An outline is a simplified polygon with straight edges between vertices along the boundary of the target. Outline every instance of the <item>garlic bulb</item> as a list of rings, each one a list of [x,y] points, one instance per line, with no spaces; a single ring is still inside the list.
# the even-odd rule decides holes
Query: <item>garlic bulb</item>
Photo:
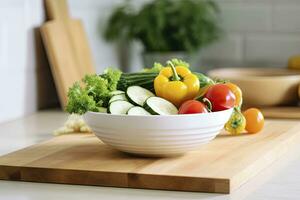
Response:
[[[53,132],[54,135],[60,135],[74,133],[89,133],[93,132],[91,130],[84,121],[81,115],[76,114],[72,114],[70,115],[69,115],[67,120],[63,126],[64,127],[62,127],[58,129]]]

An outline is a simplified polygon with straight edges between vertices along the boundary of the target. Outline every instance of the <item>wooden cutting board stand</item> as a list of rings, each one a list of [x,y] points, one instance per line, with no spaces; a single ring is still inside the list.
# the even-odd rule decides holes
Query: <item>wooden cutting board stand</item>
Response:
[[[114,150],[100,141],[93,134],[76,134],[57,137],[51,140],[0,157],[0,179],[6,180],[57,183],[136,188],[207,192],[222,193],[229,193],[243,184],[285,153],[293,153],[292,149],[300,143],[300,125],[299,121],[277,120],[271,120],[266,122],[265,128],[261,133],[253,135],[242,135],[238,136],[220,135],[210,143],[201,147],[196,151],[191,152],[181,157],[165,158],[148,158],[136,157]]]
[[[75,82],[81,80],[82,77],[87,74],[92,74],[96,73],[87,38],[82,23],[79,19],[74,19],[70,18],[66,0],[45,0],[45,6],[49,20],[45,24],[41,26],[41,34],[51,68],[61,105],[64,109],[67,103],[67,95],[69,87]]]

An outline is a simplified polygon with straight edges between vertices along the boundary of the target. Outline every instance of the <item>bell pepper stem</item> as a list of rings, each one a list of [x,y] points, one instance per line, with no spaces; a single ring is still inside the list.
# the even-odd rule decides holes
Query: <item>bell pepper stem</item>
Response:
[[[171,68],[173,75],[172,80],[175,81],[180,81],[180,78],[177,72],[176,71],[174,64],[170,61],[167,61],[167,63]]]

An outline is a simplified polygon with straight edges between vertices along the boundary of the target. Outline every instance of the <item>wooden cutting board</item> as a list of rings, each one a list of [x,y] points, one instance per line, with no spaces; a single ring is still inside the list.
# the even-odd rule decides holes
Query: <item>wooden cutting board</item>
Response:
[[[266,118],[270,118],[285,119],[300,119],[300,107],[295,106],[293,107],[269,107],[261,108],[261,110]]]
[[[41,33],[43,41],[51,67],[52,72],[59,97],[62,106],[65,107],[67,100],[67,95],[68,89],[74,82],[79,80],[86,74],[91,74],[95,73],[95,69],[87,39],[81,20],[75,19],[71,19],[67,8],[67,4],[65,0],[45,0],[45,6],[47,13],[47,15],[50,20],[41,26]]]
[[[243,184],[285,153],[293,154],[292,148],[300,143],[300,123],[296,121],[272,120],[266,122],[265,129],[260,134],[235,136],[219,135],[216,139],[200,148],[181,157],[165,158],[148,158],[136,157],[117,151],[102,143],[94,135],[86,134],[76,134],[57,137],[51,140],[0,157],[0,179],[8,180],[74,184],[124,187],[187,191],[211,192],[220,193],[229,193]]]

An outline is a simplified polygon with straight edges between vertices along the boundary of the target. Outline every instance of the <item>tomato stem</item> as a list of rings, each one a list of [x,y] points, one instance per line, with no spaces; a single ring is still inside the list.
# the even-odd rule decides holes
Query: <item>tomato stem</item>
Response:
[[[171,68],[173,75],[172,80],[175,81],[180,81],[180,78],[176,70],[174,65],[171,61],[167,61],[167,63]]]

